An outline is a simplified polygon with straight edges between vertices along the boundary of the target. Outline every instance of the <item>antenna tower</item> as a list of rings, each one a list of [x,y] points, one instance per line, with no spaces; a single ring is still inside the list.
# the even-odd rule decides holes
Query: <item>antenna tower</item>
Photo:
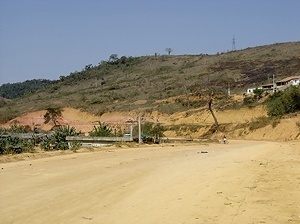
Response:
[[[233,35],[232,44],[232,51],[235,51],[236,50],[235,41],[235,37]]]

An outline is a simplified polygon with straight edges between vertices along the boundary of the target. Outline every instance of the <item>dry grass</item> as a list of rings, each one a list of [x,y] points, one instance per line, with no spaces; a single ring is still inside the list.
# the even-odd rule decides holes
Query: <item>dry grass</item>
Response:
[[[144,110],[155,107],[152,102],[190,93],[198,95],[200,100],[200,95],[204,96],[209,88],[218,90],[220,94],[226,94],[228,82],[231,82],[231,93],[242,93],[249,86],[269,81],[268,74],[287,74],[300,75],[299,63],[300,42],[277,44],[253,48],[217,55],[212,55],[156,56],[148,56],[131,59],[124,64],[113,65],[106,63],[88,70],[72,73],[64,79],[45,89],[41,89],[36,93],[0,106],[0,113],[7,116],[1,119],[2,123],[13,117],[9,115],[19,116],[18,115],[51,107],[68,107],[79,108],[94,114],[105,111],[112,111],[133,110],[137,109]],[[162,103],[154,109],[170,114],[179,111],[191,109],[178,102],[166,105]],[[139,100],[147,100],[146,104],[136,106],[132,103]],[[192,107],[199,107],[196,101]],[[224,104],[224,107],[230,107],[230,104]],[[238,108],[238,105],[232,106]]]

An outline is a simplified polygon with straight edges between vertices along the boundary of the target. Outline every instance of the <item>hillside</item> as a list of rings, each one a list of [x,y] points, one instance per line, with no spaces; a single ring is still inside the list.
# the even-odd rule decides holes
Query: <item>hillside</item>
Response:
[[[160,55],[154,56],[110,58],[110,60],[101,62],[96,66],[88,65],[80,72],[74,72],[67,76],[62,76],[59,80],[48,82],[40,87],[33,88],[21,97],[11,100],[2,100],[0,107],[0,120],[3,124],[16,118],[34,112],[39,112],[51,107],[73,108],[100,118],[104,116],[111,116],[115,113],[125,113],[131,116],[138,113],[150,118],[150,121],[158,121],[170,126],[177,124],[174,116],[181,116],[181,122],[200,126],[202,123],[195,119],[191,122],[185,121],[184,117],[189,117],[201,113],[207,113],[207,97],[209,92],[214,91],[214,109],[220,113],[230,109],[239,109],[244,107],[242,95],[248,87],[253,87],[272,82],[273,75],[278,79],[294,75],[300,75],[300,42],[293,42],[263,46],[214,55],[190,55],[174,56]],[[229,121],[228,117],[220,123],[237,123],[237,121]],[[227,93],[229,85],[232,96],[228,98]],[[259,102],[249,106],[254,107],[260,104]],[[249,121],[257,116],[248,118]],[[209,130],[204,129],[202,134]],[[163,117],[168,117],[165,122]]]
[[[87,65],[81,72],[74,72],[53,82],[48,86],[41,88],[34,93],[29,93],[0,108],[0,112],[9,118],[13,115],[20,115],[27,112],[39,110],[49,107],[72,107],[100,115],[105,112],[119,110],[132,110],[138,108],[171,112],[185,110],[184,99],[175,99],[176,105],[156,105],[152,104],[158,100],[163,100],[173,97],[192,95],[203,96],[209,87],[222,94],[226,94],[229,84],[232,93],[242,94],[248,87],[270,82],[274,74],[277,79],[292,75],[300,75],[300,42],[289,43],[276,44],[258,47],[216,55],[194,55],[172,56],[161,55],[157,56],[131,57],[122,57],[118,59],[100,62],[98,66]],[[203,104],[200,97],[189,105],[197,108]],[[144,104],[133,104],[139,100],[143,100]]]

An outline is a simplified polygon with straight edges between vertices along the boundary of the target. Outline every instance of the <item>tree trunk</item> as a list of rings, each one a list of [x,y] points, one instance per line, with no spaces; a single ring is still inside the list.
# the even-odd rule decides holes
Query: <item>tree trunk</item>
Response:
[[[209,110],[212,115],[213,116],[216,128],[216,131],[218,131],[219,127],[219,125],[216,117],[212,109],[212,100],[213,102],[212,95],[214,94],[211,94],[209,99],[208,106]]]

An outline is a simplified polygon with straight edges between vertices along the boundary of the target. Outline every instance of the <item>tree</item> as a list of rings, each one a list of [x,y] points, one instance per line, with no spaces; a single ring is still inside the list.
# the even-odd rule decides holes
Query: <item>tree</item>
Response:
[[[85,66],[85,70],[88,70],[92,68],[92,64],[89,64]]]
[[[165,50],[167,51],[168,55],[170,55],[173,50],[171,49],[173,48],[166,48]]]
[[[118,59],[118,55],[116,54],[111,54],[109,58],[109,61],[112,62],[116,62]]]
[[[215,131],[218,131],[219,127],[219,125],[216,117],[212,109],[212,106],[213,98],[212,98],[214,94],[212,90],[209,96],[208,107],[208,108],[213,117],[215,124],[216,128]]]
[[[276,117],[277,116],[282,116],[285,114],[291,113],[295,112],[300,111],[300,86],[292,86],[282,92],[277,92],[273,95],[271,95],[267,102],[266,102],[268,114],[270,116]]]
[[[50,122],[51,120],[54,124],[54,126],[58,126],[59,122],[58,121],[61,117],[62,119],[62,113],[63,109],[59,108],[48,108],[46,109],[47,111],[44,116],[44,123],[46,124]]]
[[[255,88],[257,89],[253,90],[254,95],[255,99],[259,99],[257,100],[261,99],[264,92],[264,90],[262,89]]]

